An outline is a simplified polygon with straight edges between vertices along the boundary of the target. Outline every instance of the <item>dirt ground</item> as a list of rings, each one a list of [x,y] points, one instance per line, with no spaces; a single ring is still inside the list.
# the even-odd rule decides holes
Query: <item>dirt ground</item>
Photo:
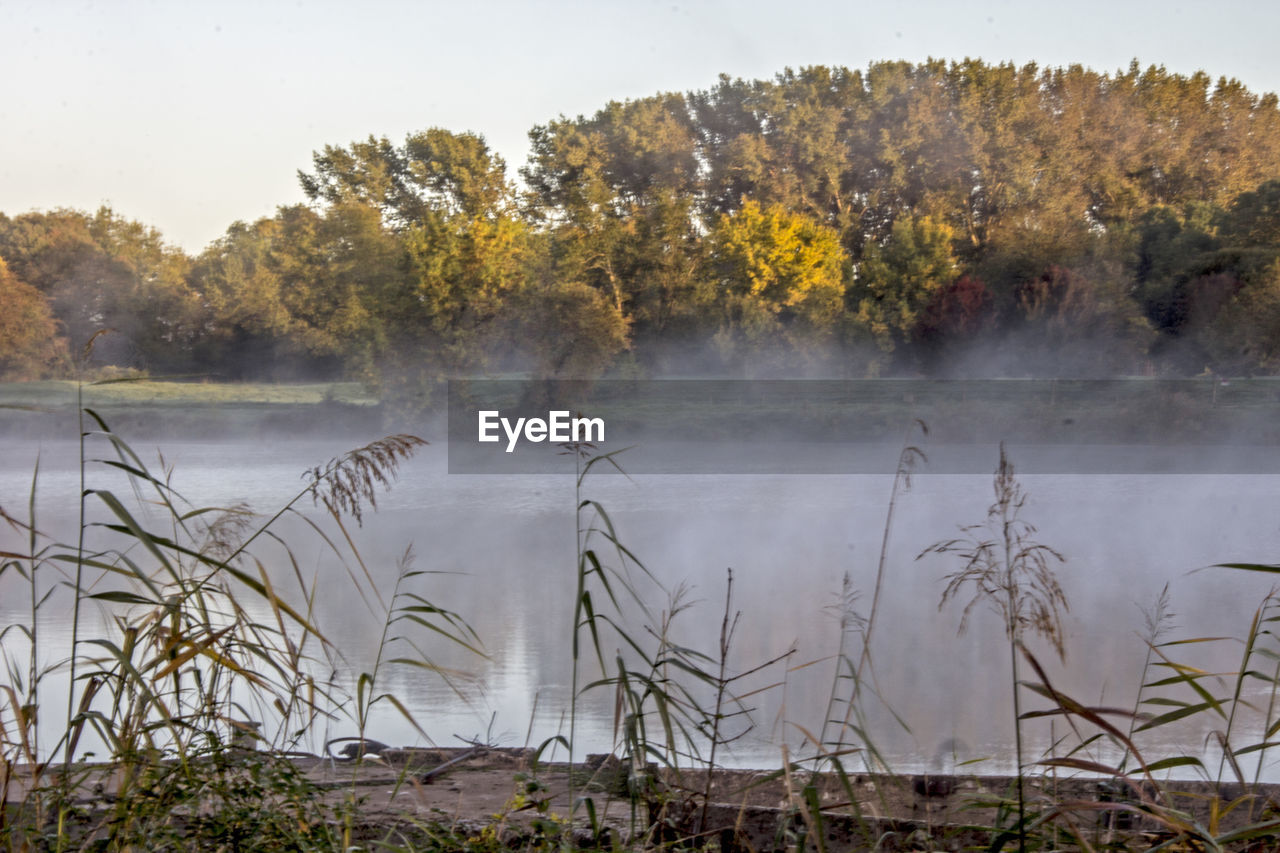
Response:
[[[443,826],[470,835],[489,827],[509,837],[528,832],[536,819],[570,814],[570,793],[591,798],[598,820],[627,842],[654,841],[715,838],[721,850],[759,851],[795,848],[797,837],[823,832],[831,849],[963,849],[990,844],[990,832],[979,828],[997,823],[1002,802],[1007,809],[1015,784],[1009,777],[855,775],[843,780],[828,774],[813,776],[806,772],[723,770],[714,772],[641,769],[653,779],[641,797],[628,797],[630,770],[611,757],[593,756],[580,765],[544,764],[533,768],[530,750],[493,749],[389,749],[355,762],[299,756],[294,763],[333,805],[357,797],[361,823],[375,832],[397,827]],[[1028,809],[1042,810],[1071,803],[1064,820],[1103,843],[1114,833],[1154,834],[1161,828],[1134,813],[1144,791],[1095,778],[1038,777],[1027,784]],[[1179,808],[1206,821],[1215,798],[1235,802],[1244,791],[1217,790],[1208,784],[1174,784]],[[1272,786],[1234,810],[1230,819],[1239,824],[1260,819],[1278,793]],[[104,767],[84,776],[85,797],[110,798],[111,768]],[[22,774],[10,781],[9,802],[22,799]]]

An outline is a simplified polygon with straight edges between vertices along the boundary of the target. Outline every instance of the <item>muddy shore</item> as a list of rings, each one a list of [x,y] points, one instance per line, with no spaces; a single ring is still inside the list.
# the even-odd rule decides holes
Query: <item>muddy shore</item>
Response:
[[[549,821],[566,828],[571,796],[591,798],[597,830],[607,827],[609,844],[643,845],[682,842],[700,845],[712,840],[723,850],[791,850],[820,831],[828,849],[958,850],[992,844],[994,825],[1007,825],[1016,781],[1007,776],[915,776],[814,774],[800,768],[784,771],[642,769],[638,774],[612,757],[592,756],[582,764],[533,763],[531,750],[500,749],[391,749],[355,762],[300,756],[291,760],[319,796],[332,806],[355,799],[360,834],[371,839],[395,838],[409,844],[435,826],[466,838],[486,833],[516,845]],[[1028,812],[1048,816],[1101,844],[1134,841],[1145,848],[1169,836],[1168,829],[1142,812],[1155,787],[1090,777],[1038,776],[1027,780]],[[1190,782],[1160,782],[1171,805],[1205,826],[1215,819],[1213,803],[1237,805],[1219,821],[1221,831],[1264,821],[1280,801],[1280,786],[1264,786],[1252,792],[1236,787]],[[115,769],[101,764],[76,767],[77,800],[90,812],[110,807]],[[7,808],[23,802],[30,780],[30,768],[18,768],[8,781]],[[583,841],[593,840],[581,806],[571,829]]]

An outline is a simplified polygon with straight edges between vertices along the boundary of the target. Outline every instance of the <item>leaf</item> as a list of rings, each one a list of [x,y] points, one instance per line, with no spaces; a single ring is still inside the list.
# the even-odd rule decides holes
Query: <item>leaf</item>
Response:
[[[1186,766],[1194,766],[1204,770],[1204,766],[1200,759],[1190,756],[1173,756],[1166,758],[1157,760],[1150,763],[1146,769],[1150,772],[1155,772],[1175,767]]]
[[[1184,707],[1155,717],[1135,729],[1135,733],[1152,729],[1171,722],[1211,709],[1222,715],[1221,706],[1216,702],[1204,702]]]
[[[1280,574],[1280,565],[1276,565],[1249,563],[1224,563],[1216,564],[1213,568],[1224,568],[1273,574]]]
[[[157,601],[131,592],[120,590],[112,590],[86,595],[86,599],[128,604],[143,605],[155,605]]]

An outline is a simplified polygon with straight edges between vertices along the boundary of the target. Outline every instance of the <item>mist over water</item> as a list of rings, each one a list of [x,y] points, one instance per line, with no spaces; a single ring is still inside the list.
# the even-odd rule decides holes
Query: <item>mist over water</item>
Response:
[[[893,479],[891,474],[668,474],[588,477],[583,494],[605,505],[622,540],[667,589],[687,583],[694,606],[674,620],[676,641],[712,654],[720,631],[727,568],[735,572],[734,608],[742,613],[730,663],[741,671],[795,648],[787,663],[762,672],[752,685],[782,684],[750,698],[756,728],[729,752],[728,764],[776,767],[783,740],[803,755],[803,730],[819,732],[830,688],[840,628],[833,610],[846,571],[862,594],[855,609],[867,615]],[[491,733],[505,745],[535,744],[567,728],[575,548],[574,479],[571,474],[449,475],[446,447],[433,443],[403,467],[398,482],[353,534],[381,594],[388,597],[409,545],[415,567],[431,572],[413,590],[466,619],[484,643],[485,660],[439,641],[425,646],[434,662],[467,673],[462,697],[445,681],[408,668],[387,670],[385,687],[411,708],[435,743]],[[1280,475],[1238,473],[1249,466],[1238,460],[1219,473],[1019,473],[1029,499],[1022,514],[1039,529],[1036,538],[1067,558],[1058,573],[1069,599],[1065,666],[1042,644],[1028,641],[1057,687],[1086,702],[1125,707],[1133,704],[1144,654],[1141,612],[1168,582],[1177,618],[1173,637],[1242,636],[1269,583],[1262,577],[1204,566],[1229,561],[1270,562],[1280,543],[1274,502]],[[934,474],[926,464],[899,502],[889,542],[887,577],[872,647],[877,689],[910,731],[874,702],[868,704],[873,739],[898,770],[939,769],[953,758],[943,744],[955,742],[954,760],[984,759],[975,772],[1002,772],[1013,767],[1007,651],[998,617],[978,605],[967,633],[959,637],[960,606],[937,609],[945,575],[960,568],[953,558],[917,555],[933,543],[959,535],[958,526],[983,522],[992,494],[990,473]],[[337,441],[293,441],[283,435],[253,443],[169,442],[162,447],[177,490],[201,506],[244,501],[269,514],[302,489],[301,472],[351,448]],[[344,661],[316,663],[317,677],[346,682],[371,666],[377,651],[381,614],[361,600],[344,568],[304,535],[306,526],[295,519],[282,528],[305,579],[317,581],[316,622],[341,649]],[[41,454],[37,507],[39,526],[73,538],[78,477],[74,443],[9,441],[0,450],[0,506],[22,518],[37,453]],[[607,688],[587,696],[579,753],[610,746],[614,695]],[[67,596],[56,592],[41,624],[51,663],[67,653]],[[1239,644],[1218,643],[1182,652],[1183,659],[1216,672],[1239,665]],[[367,735],[395,745],[421,742],[412,729],[385,705]],[[26,621],[27,588],[12,576],[0,580],[0,622]],[[279,593],[298,602],[297,582],[282,555],[263,548]],[[1037,757],[1064,729],[1032,720],[1028,756]],[[1200,753],[1205,731],[1161,729],[1183,752]],[[668,605],[663,592],[632,572],[655,617]],[[124,476],[95,467],[90,485],[128,491]],[[355,734],[354,723],[337,721],[313,740]],[[994,470],[998,448],[978,445],[963,451],[983,455]],[[703,447],[664,447],[674,461]],[[87,633],[93,636],[106,617],[89,614]],[[642,631],[648,622],[636,615],[628,627]],[[3,546],[19,547],[7,531]]]

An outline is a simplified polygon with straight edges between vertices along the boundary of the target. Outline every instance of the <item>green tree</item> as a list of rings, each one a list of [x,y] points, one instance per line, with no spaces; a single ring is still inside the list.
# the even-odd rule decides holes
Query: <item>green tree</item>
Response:
[[[387,335],[377,309],[386,295],[404,287],[405,253],[400,241],[382,227],[378,210],[367,205],[352,203],[331,206],[322,216],[302,206],[280,210],[281,229],[273,259],[273,269],[281,278],[284,303],[294,321],[292,335],[311,355],[336,358],[346,376],[376,381],[375,368]]]
[[[274,263],[281,232],[280,218],[263,218],[252,224],[235,222],[195,260],[190,276],[193,286],[201,292],[210,309],[210,331],[203,345],[205,362],[215,371],[231,379],[273,378],[308,369],[306,350],[293,336],[298,324],[286,303],[282,278]]]
[[[158,230],[124,218],[104,206],[88,222],[90,235],[120,273],[119,283],[111,298],[107,325],[115,329],[115,336],[128,342],[131,363],[154,371],[184,373],[201,368],[192,356],[204,331],[205,308],[198,294],[189,287],[187,276],[192,260],[184,251],[166,243]]]
[[[902,219],[894,223],[889,239],[882,245],[869,245],[858,269],[856,285],[851,288],[849,301],[855,329],[870,336],[883,352],[891,352],[899,345],[912,342],[924,308],[946,284],[956,277],[956,263],[951,249],[955,232],[949,227],[925,217],[920,219]]]
[[[486,370],[490,355],[504,347],[502,338],[512,299],[526,287],[538,250],[532,231],[525,223],[507,216],[475,219],[438,213],[431,215],[404,236],[409,265],[406,286],[385,300],[381,310],[390,336],[389,356],[401,376],[412,375],[410,360],[418,360],[418,374],[428,381],[474,374]]]
[[[236,223],[201,255],[193,270],[192,281],[204,293],[211,310],[209,351],[211,363],[231,377],[288,378],[310,375],[341,376],[376,381],[376,362],[385,349],[386,329],[378,308],[405,284],[407,261],[400,239],[383,228],[379,211],[365,204],[337,204],[322,214],[301,205],[281,208],[274,217],[248,225]]]
[[[1276,260],[1263,269],[1241,280],[1226,279],[1225,286],[1216,287],[1217,306],[1204,312],[1210,319],[1196,325],[1193,334],[1207,356],[1207,362],[1216,372],[1231,375],[1249,374],[1258,372],[1275,373],[1280,367],[1280,260]]]
[[[492,152],[482,136],[471,133],[455,133],[438,127],[409,135],[402,146],[393,145],[387,138],[373,138],[344,147],[327,146],[313,157],[314,172],[298,172],[301,187],[312,202],[334,205],[356,204],[378,208],[388,226],[399,231],[423,223],[428,216],[442,213],[472,219],[507,214],[513,201],[503,159]]]
[[[1200,274],[1207,259],[1219,246],[1212,224],[1218,210],[1206,204],[1196,204],[1181,211],[1165,206],[1153,206],[1140,217],[1134,229],[1135,244],[1133,266],[1136,287],[1135,293],[1146,315],[1160,332],[1175,335],[1185,319],[1184,289],[1188,280]]]
[[[796,71],[788,68],[773,80],[745,82],[722,76],[717,87],[688,97],[695,116],[702,155],[707,164],[707,221],[736,212],[745,199],[753,199],[765,206],[780,205],[836,229],[850,248],[861,244],[861,227],[866,201],[858,191],[862,179],[870,170],[867,122],[868,114],[862,72],[813,65]]]
[[[520,333],[521,348],[532,358],[535,376],[548,379],[594,379],[599,377],[628,345],[629,339],[626,319],[615,305],[598,290],[581,282],[553,280],[527,288],[520,296],[521,313],[516,327]]]
[[[366,260],[384,273],[350,285],[348,322],[372,331],[366,368],[399,396],[423,398],[432,382],[483,370],[503,327],[503,315],[513,294],[525,286],[533,252],[530,227],[517,216],[515,191],[505,176],[505,164],[478,135],[434,128],[409,136],[401,147],[376,138],[344,148],[328,147],[314,158],[315,172],[299,174],[305,192],[315,202],[326,205],[326,220],[368,209],[379,213],[384,228],[376,239],[374,223],[364,221],[356,231],[367,236],[360,245],[377,257]]]
[[[1242,193],[1232,200],[1231,204],[1218,216],[1217,231],[1220,242],[1225,246],[1244,248],[1268,247],[1280,253],[1280,179],[1265,182],[1255,189]]]
[[[682,95],[666,94],[636,101],[612,102],[589,118],[559,119],[535,128],[530,134],[533,146],[529,165],[523,172],[529,191],[525,209],[551,236],[550,258],[555,275],[564,281],[578,281],[599,291],[624,318],[643,358],[657,358],[658,348],[648,344],[695,335],[700,329],[711,297],[697,204],[700,194],[698,146],[687,104]]]

